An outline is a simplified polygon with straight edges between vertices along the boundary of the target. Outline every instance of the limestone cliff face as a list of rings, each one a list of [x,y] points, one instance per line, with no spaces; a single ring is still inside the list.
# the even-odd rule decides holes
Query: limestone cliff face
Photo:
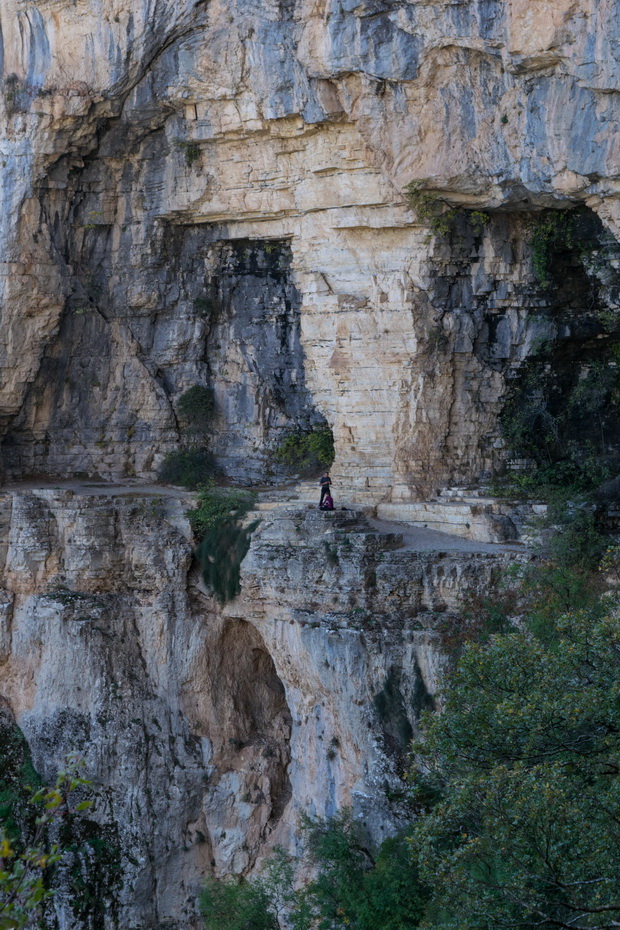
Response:
[[[243,595],[222,611],[202,588],[192,563],[184,496],[78,486],[73,489],[18,490],[3,494],[0,546],[4,563],[0,627],[0,687],[3,701],[28,740],[36,767],[50,779],[69,751],[83,755],[97,800],[92,816],[110,835],[123,869],[113,885],[104,887],[106,929],[151,930],[195,927],[195,899],[203,876],[248,873],[279,842],[294,853],[300,844],[299,822],[302,811],[328,816],[348,803],[376,842],[402,822],[402,775],[406,751],[422,710],[431,706],[443,662],[434,630],[440,617],[448,618],[461,598],[489,590],[510,553],[490,553],[485,546],[442,552],[417,548],[397,534],[377,531],[359,514],[286,507],[264,518],[243,568]],[[61,930],[95,930],[102,927],[88,911],[76,914],[61,895],[57,910]]]
[[[472,2],[194,2],[106,0],[105,4],[6,1],[1,10],[2,205],[0,213],[2,328],[1,413],[6,429],[6,462],[10,473],[150,475],[179,439],[174,407],[182,391],[196,383],[213,386],[219,405],[212,446],[232,476],[262,469],[261,459],[287,428],[324,417],[335,430],[338,474],[358,497],[371,501],[423,497],[432,486],[475,481],[498,465],[503,454],[496,424],[508,375],[540,336],[530,311],[549,303],[531,271],[528,222],[543,207],[586,205],[616,231],[618,76],[616,7],[610,2],[499,0]],[[450,203],[492,211],[489,225],[434,236],[403,199],[403,187],[415,180]]]
[[[514,515],[464,489],[488,480],[509,456],[498,421],[510,390],[543,344],[556,396],[565,396],[590,369],[616,365],[620,280],[619,17],[614,0],[45,0],[2,0],[0,16],[0,421],[4,474],[19,483],[0,498],[0,706],[23,730],[44,775],[72,748],[84,753],[99,796],[93,818],[113,828],[123,859],[123,882],[111,892],[105,930],[183,930],[194,926],[194,891],[204,874],[250,873],[276,842],[296,851],[301,810],[327,815],[349,802],[375,841],[400,823],[403,755],[424,707],[432,705],[443,663],[435,629],[472,593],[491,590],[508,554],[474,543],[433,543],[366,522],[360,511],[315,514],[300,505],[265,513],[243,566],[241,597],[221,609],[199,583],[182,493],[139,487],[182,442],[178,399],[196,384],[212,390],[216,407],[207,442],[222,471],[239,484],[278,482],[270,452],[291,429],[329,425],[334,431],[339,498],[442,526],[446,513],[464,537],[499,540],[516,535]],[[553,250],[554,288],[543,287],[532,231],[547,209],[574,209],[577,234]],[[59,904],[61,930],[96,930],[92,920]],[[457,209],[447,227],[432,222],[432,214]],[[410,203],[402,192],[412,181],[422,196]],[[119,483],[85,487],[84,475]],[[618,423],[607,442],[618,451]]]

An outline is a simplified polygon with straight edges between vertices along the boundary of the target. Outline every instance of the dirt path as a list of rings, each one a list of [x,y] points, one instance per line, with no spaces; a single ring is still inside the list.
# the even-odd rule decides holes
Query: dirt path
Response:
[[[189,508],[196,499],[196,493],[181,488],[152,483],[145,484],[138,479],[127,479],[121,483],[112,483],[90,479],[51,479],[47,481],[37,479],[6,483],[2,491],[42,491],[47,490],[68,491],[81,496],[128,497],[155,497],[179,500]],[[525,553],[528,549],[518,544],[500,544],[480,542],[406,523],[366,517],[371,530],[379,534],[400,534],[403,538],[403,548],[414,551],[429,551],[497,554],[503,552]],[[307,493],[302,496],[298,487],[286,489],[257,489],[259,500],[273,501],[273,511],[281,508],[314,506],[314,494],[312,501],[307,498],[308,488],[302,486],[301,491]],[[355,511],[359,508],[353,506],[347,509]]]
[[[34,479],[30,481],[7,482],[1,490],[9,492],[50,490],[69,491],[82,496],[130,497],[139,496],[172,498],[187,501],[189,505],[195,500],[196,494],[181,488],[162,485],[154,483],[146,484],[137,479],[128,479],[121,483],[111,483],[86,479],[79,479],[55,480],[43,481]]]
[[[407,523],[387,521],[374,518],[368,518],[370,525],[379,533],[398,533],[403,535],[404,548],[417,551],[437,551],[446,552],[451,551],[469,553],[490,553],[513,552],[522,554],[527,551],[525,546],[517,544],[488,543],[476,541],[422,527],[418,527]]]

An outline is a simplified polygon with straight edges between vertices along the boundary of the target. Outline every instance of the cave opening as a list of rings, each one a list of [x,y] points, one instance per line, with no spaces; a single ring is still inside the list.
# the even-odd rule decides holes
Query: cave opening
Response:
[[[544,335],[513,373],[501,418],[503,433],[513,453],[531,461],[537,468],[555,471],[566,480],[600,481],[620,467],[620,274],[620,244],[605,229],[599,218],[589,209],[581,208],[561,215],[542,214],[532,237],[534,265],[543,299],[536,314],[545,324]]]
[[[284,687],[262,637],[253,625],[241,619],[230,619],[225,622],[216,653],[217,661],[212,675],[214,725],[212,729],[214,774],[204,803],[205,819],[217,868],[223,871],[244,871],[252,865],[264,841],[280,821],[292,795],[290,777],[292,719]]]

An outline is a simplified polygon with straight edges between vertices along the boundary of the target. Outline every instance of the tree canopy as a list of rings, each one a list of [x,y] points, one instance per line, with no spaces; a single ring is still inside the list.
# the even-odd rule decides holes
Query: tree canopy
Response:
[[[605,929],[620,926],[620,619],[602,613],[599,607],[563,615],[543,638],[525,628],[491,638],[488,643],[468,644],[446,690],[444,711],[428,721],[425,742],[417,745],[416,787],[439,801],[428,807],[412,832],[412,844],[424,875],[434,888],[434,899],[424,924],[437,928],[496,930],[500,928],[556,927]]]

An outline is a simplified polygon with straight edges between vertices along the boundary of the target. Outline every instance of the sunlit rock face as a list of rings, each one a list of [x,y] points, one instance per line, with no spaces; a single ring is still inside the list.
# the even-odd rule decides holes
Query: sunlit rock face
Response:
[[[182,392],[197,383],[215,388],[218,404],[211,442],[222,468],[238,479],[264,480],[268,453],[288,430],[328,422],[336,434],[337,474],[354,498],[371,502],[425,497],[431,487],[473,482],[497,469],[504,455],[496,423],[510,374],[541,335],[532,311],[549,302],[531,268],[531,225],[541,208],[588,205],[615,231],[618,103],[617,16],[614,3],[473,2],[469,3],[205,2],[7,3],[1,9],[3,83],[1,244],[2,354],[1,408],[9,473],[153,475],[165,454],[179,446],[176,406]],[[424,224],[402,194],[413,180],[450,204],[490,212],[490,223],[439,234]]]
[[[388,2],[381,0],[74,0],[2,0],[0,11],[0,416],[4,473],[32,484],[3,493],[0,503],[0,706],[4,717],[24,732],[39,771],[51,778],[66,751],[81,751],[99,798],[92,817],[114,831],[123,861],[123,882],[111,892],[105,930],[183,930],[197,926],[194,898],[204,875],[252,874],[277,842],[297,853],[301,811],[327,816],[349,803],[375,843],[404,821],[401,777],[422,710],[434,706],[444,661],[436,630],[456,618],[464,600],[492,593],[510,552],[416,549],[386,529],[378,533],[355,509],[328,515],[284,507],[264,516],[242,568],[242,594],[223,608],[199,582],[183,494],[82,487],[86,475],[120,483],[153,479],[165,456],[187,443],[178,401],[197,384],[212,392],[215,407],[206,442],[222,473],[239,484],[279,483],[284,475],[271,453],[289,432],[330,425],[335,437],[337,504],[381,506],[390,518],[409,512],[475,539],[513,539],[512,517],[486,503],[428,502],[440,490],[479,491],[509,457],[499,419],[524,372],[545,382],[557,410],[569,406],[580,378],[614,364],[620,302],[618,101],[620,25],[613,0],[499,0]],[[576,235],[548,249],[550,286],[544,286],[532,234],[545,210],[573,209]],[[618,424],[574,417],[567,440],[602,429],[611,452],[620,444]],[[95,930],[94,919],[58,906],[60,930]],[[75,477],[83,483],[54,489],[40,479]],[[412,182],[425,197],[409,201],[403,192]],[[445,208],[457,211],[445,225],[432,221]]]
[[[0,712],[25,734],[37,770],[50,780],[71,751],[83,757],[96,802],[88,818],[106,838],[107,863],[115,866],[98,889],[98,909],[77,908],[69,895],[60,894],[54,911],[60,930],[180,930],[197,927],[196,900],[204,876],[251,874],[278,843],[294,854],[300,852],[302,812],[328,817],[345,805],[351,806],[371,842],[379,842],[403,823],[407,815],[403,777],[410,738],[418,731],[421,712],[433,707],[443,663],[437,632],[439,622],[453,624],[461,600],[487,594],[514,553],[416,551],[397,534],[377,531],[359,513],[284,508],[264,517],[242,570],[242,596],[222,609],[203,588],[192,557],[185,511],[189,496],[120,490],[114,493],[76,485],[75,489],[19,490],[2,494],[0,625]]]

